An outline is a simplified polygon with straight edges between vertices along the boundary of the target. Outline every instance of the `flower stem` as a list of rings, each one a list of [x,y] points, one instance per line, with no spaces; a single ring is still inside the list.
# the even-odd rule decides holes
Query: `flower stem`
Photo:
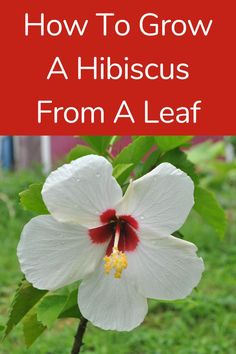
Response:
[[[79,323],[75,337],[73,347],[71,353],[72,354],[76,354],[80,353],[80,350],[84,343],[83,342],[83,337],[85,333],[88,320],[86,319],[82,316]]]

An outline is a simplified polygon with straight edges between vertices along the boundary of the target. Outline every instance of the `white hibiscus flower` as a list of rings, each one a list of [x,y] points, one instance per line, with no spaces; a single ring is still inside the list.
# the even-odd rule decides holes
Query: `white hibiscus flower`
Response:
[[[105,158],[91,155],[80,158],[53,171],[46,180],[42,192],[43,199],[52,216],[46,215],[33,218],[23,229],[17,252],[22,271],[33,286],[40,289],[55,290],[78,280],[82,280],[79,290],[78,303],[82,315],[95,325],[104,329],[123,331],[132,330],[143,321],[148,309],[147,298],[170,300],[185,298],[199,282],[204,268],[202,259],[196,255],[197,248],[192,243],[170,236],[182,226],[194,203],[193,195],[194,187],[192,180],[183,172],[168,163],[163,163],[146,175],[131,183],[123,198],[122,191],[112,174],[112,166]]]

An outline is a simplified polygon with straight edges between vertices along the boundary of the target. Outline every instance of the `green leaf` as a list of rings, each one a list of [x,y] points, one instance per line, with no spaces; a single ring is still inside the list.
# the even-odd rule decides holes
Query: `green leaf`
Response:
[[[192,136],[157,136],[156,135],[155,140],[158,146],[162,152],[166,152],[174,149],[183,145],[184,145],[191,140],[192,140]]]
[[[132,141],[134,141],[140,137],[141,136],[131,136]]]
[[[133,170],[134,164],[119,164],[115,166],[113,170],[113,175],[116,179],[121,186],[127,179],[130,175],[131,171]]]
[[[81,139],[85,142],[93,149],[99,154],[104,155],[108,147],[111,143],[112,142],[114,137],[112,136],[80,136]]]
[[[47,327],[51,327],[63,309],[67,301],[67,296],[59,295],[54,294],[56,295],[49,295],[44,298],[40,303],[37,308],[37,317],[40,322]]]
[[[188,158],[191,162],[199,164],[200,163],[205,163],[205,162],[213,160],[214,158],[222,156],[224,153],[224,143],[222,142],[215,143],[211,141],[206,141],[206,142],[199,144],[196,145],[187,151]]]
[[[0,325],[0,332],[3,332],[5,328],[4,326]]]
[[[172,235],[178,238],[183,239],[184,239],[184,237],[183,233],[180,232],[180,231],[176,231],[172,233]]]
[[[142,165],[140,171],[136,177],[138,178],[143,176],[145,174],[149,172],[157,166],[158,161],[160,157],[160,152],[157,150],[155,150],[149,155]]]
[[[187,157],[186,153],[182,151],[177,148],[177,149],[170,151],[166,153],[160,158],[159,162],[168,162],[172,164],[176,167],[187,173],[191,178],[194,182],[196,184],[198,184],[199,180],[199,178],[195,171],[195,167],[193,163],[188,160]]]
[[[46,327],[42,323],[38,321],[36,311],[32,311],[24,318],[23,323],[23,331],[24,335],[25,343],[27,347],[30,347],[41,334],[45,331]]]
[[[224,237],[226,230],[227,226],[227,222],[226,215],[224,211],[221,206],[220,206],[213,193],[206,189],[202,188],[198,186],[198,187],[195,188],[195,203],[194,208],[201,216],[207,223],[213,227],[220,237]]]
[[[139,163],[142,158],[149,152],[151,148],[154,144],[154,140],[152,136],[147,136],[143,137],[141,136],[136,139],[121,151],[116,157],[113,162],[113,166],[117,166],[119,164],[132,164],[135,166]]]
[[[35,212],[39,214],[47,214],[49,213],[44,202],[42,198],[41,191],[42,191],[43,183],[36,183],[38,184],[34,184],[30,185],[28,189],[24,191],[19,194],[20,198],[20,202],[22,206],[25,210],[27,210]]]
[[[78,305],[78,289],[76,288],[70,293],[67,299],[66,303],[59,316],[59,318],[80,318],[81,316]]]
[[[29,312],[42,298],[48,292],[45,290],[40,290],[35,288],[29,283],[25,280],[23,280],[17,290],[14,297],[13,301],[11,305],[11,309],[8,321],[7,322],[4,337],[6,337],[11,331]]]
[[[78,145],[75,147],[67,154],[66,159],[66,160],[68,163],[81,157],[86,156],[92,154],[96,154],[95,150],[87,146],[82,145]]]

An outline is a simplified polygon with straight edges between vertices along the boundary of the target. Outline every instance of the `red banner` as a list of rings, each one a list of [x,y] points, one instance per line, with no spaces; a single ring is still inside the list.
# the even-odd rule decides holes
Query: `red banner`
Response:
[[[227,2],[197,1],[139,1],[134,3],[119,1],[54,1],[26,1],[7,1],[2,5],[1,18],[2,47],[1,56],[2,95],[0,135],[108,135],[112,134],[123,135],[236,135],[235,112],[234,108],[235,92],[233,84],[235,77],[234,23],[235,5],[232,0]]]

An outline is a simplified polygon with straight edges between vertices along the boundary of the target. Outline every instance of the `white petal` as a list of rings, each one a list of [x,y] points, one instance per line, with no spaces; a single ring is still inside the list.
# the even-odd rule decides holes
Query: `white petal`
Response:
[[[22,232],[20,241],[18,245],[17,252],[22,272],[25,274],[27,280],[37,288],[41,289],[54,290],[69,284],[80,279],[94,271],[95,267],[104,255],[107,244],[93,245],[89,237],[87,229],[81,226],[64,224],[58,222],[50,216],[39,216],[32,219],[24,228]]]
[[[116,181],[112,176],[112,166],[104,157],[93,155],[89,155],[76,160],[59,168],[50,174],[45,183],[42,192],[43,199],[51,214],[59,221],[76,223],[93,228],[99,224],[99,215],[108,209],[112,209],[122,199],[122,190]]]
[[[194,199],[193,195],[194,189],[194,185],[190,177],[185,173],[168,163],[163,163],[152,171],[141,178],[131,183],[118,209],[118,212],[132,215],[138,222],[141,228],[142,227],[155,230],[159,234],[164,235],[168,235],[179,229],[185,221],[194,203]]]
[[[146,298],[139,294],[129,281],[125,277],[124,272],[121,279],[115,279],[112,274],[104,274],[103,263],[97,271],[82,282],[79,289],[78,301],[80,310],[83,316],[92,322],[94,325],[106,330],[129,331],[138,326],[144,319],[148,309]]]
[[[189,242],[171,236],[167,236],[154,240],[151,235],[150,240],[142,238],[137,248],[134,252],[127,253],[128,261],[128,266],[126,272],[126,276],[136,284],[140,292],[146,297],[164,300],[172,300],[184,298],[192,292],[193,288],[197,286],[201,278],[204,267],[203,260],[196,255],[197,249],[195,245]]]

